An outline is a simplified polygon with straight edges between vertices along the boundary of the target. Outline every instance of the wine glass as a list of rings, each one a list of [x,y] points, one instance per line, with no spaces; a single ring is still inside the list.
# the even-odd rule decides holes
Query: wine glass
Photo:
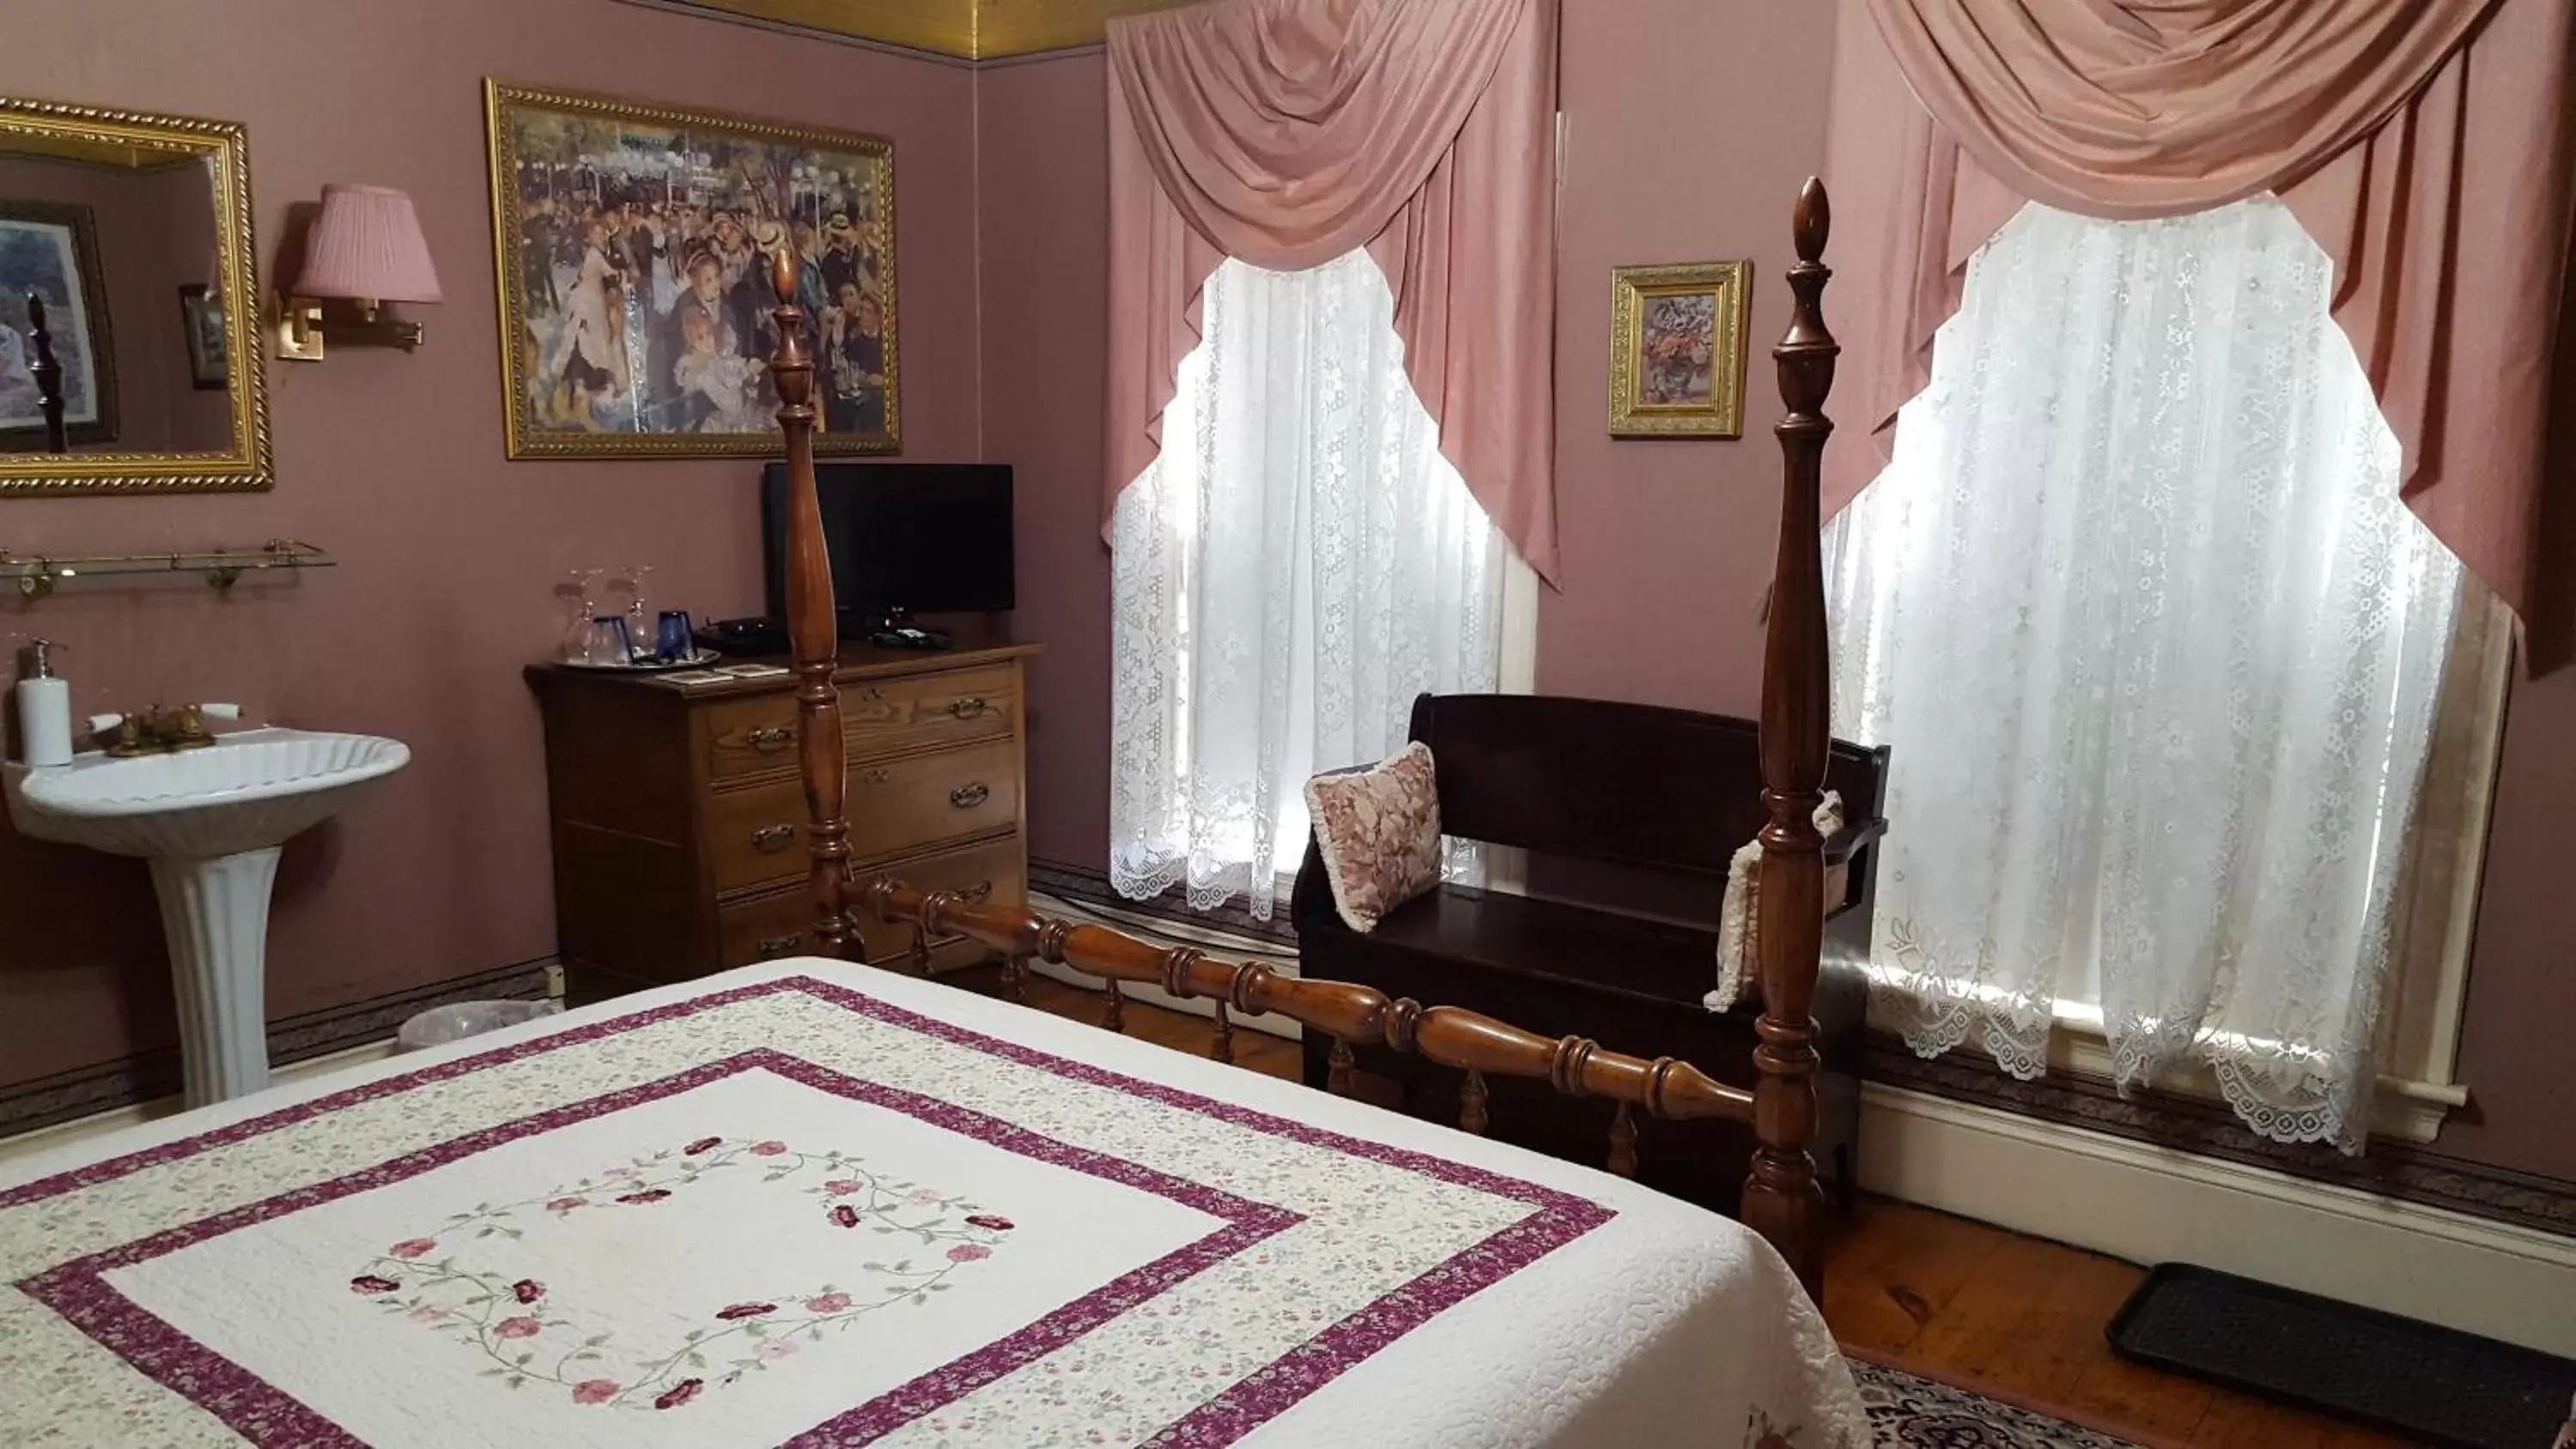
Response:
[[[639,648],[649,650],[657,636],[655,615],[651,611],[647,599],[647,589],[654,565],[628,565],[626,569],[631,585],[625,610],[628,639]]]
[[[607,575],[603,605],[599,611],[599,618],[614,617],[628,628],[630,641],[633,637],[632,630],[633,610],[641,597],[635,571],[630,565],[605,571]]]
[[[606,570],[595,568],[567,569],[565,578],[555,586],[554,593],[563,606],[565,614],[558,654],[559,660],[572,663],[587,662],[591,645],[592,623],[597,614],[595,593]]]

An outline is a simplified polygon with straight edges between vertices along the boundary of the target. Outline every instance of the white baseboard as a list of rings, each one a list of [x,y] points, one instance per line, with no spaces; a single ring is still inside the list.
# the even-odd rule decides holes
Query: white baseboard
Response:
[[[109,1109],[0,1138],[0,1162],[17,1160],[60,1145],[130,1126],[174,1116],[186,1108],[181,1097],[171,1096]],[[365,1040],[313,1057],[275,1067],[270,1074],[271,1086],[305,1081],[349,1067],[376,1061],[395,1054],[397,1039],[391,1032],[381,1038]],[[564,968],[558,959],[550,956],[480,974],[481,979],[531,968],[542,969],[547,998],[561,1005],[565,994]],[[383,1001],[358,1003],[348,1010],[366,1011],[383,1006]]]
[[[1864,1189],[2144,1264],[2185,1261],[2568,1356],[2576,1349],[2576,1240],[1915,1092],[1872,1084],[1863,1089],[1859,1178]]]
[[[0,1140],[0,1164],[123,1128],[173,1116],[186,1109],[181,1097],[171,1096],[60,1122]],[[395,1037],[389,1036],[276,1068],[271,1073],[270,1086],[302,1082],[354,1066],[378,1061],[395,1054]]]
[[[1030,909],[1082,923],[1102,925],[1162,946],[1184,945],[1200,947],[1230,960],[1259,962],[1292,979],[1299,974],[1296,960],[1278,955],[1270,944],[1210,927],[1169,922],[1139,914],[1096,907],[1035,891],[1030,896]],[[1212,1019],[1215,1005],[1206,999],[1174,997],[1159,987],[1130,982],[1121,984],[1126,999]],[[1292,1040],[1301,1039],[1300,1024],[1276,1013],[1246,1016],[1231,1016],[1234,1026]],[[1087,990],[1104,990],[1104,980],[1058,964],[1032,959],[1028,964],[1033,973]]]

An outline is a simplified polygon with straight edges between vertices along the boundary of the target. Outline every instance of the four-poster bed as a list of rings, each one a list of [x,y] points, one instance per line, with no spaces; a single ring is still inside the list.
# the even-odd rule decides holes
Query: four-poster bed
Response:
[[[799,339],[792,258],[782,250],[773,260],[783,343],[774,363],[791,477],[788,598],[795,667],[802,681],[799,746],[810,816],[811,888],[827,953],[851,939],[850,911],[913,925],[921,936],[966,935],[1005,955],[1014,971],[1033,957],[1106,979],[1114,1023],[1119,981],[1135,981],[1214,1003],[1217,1056],[1227,1059],[1231,1012],[1274,1012],[1335,1038],[1332,1090],[1347,1092],[1352,1040],[1378,1042],[1471,1074],[1465,1128],[1481,1132],[1484,1097],[1477,1074],[1546,1079],[1561,1093],[1613,1101],[1612,1170],[1634,1172],[1632,1109],[1671,1119],[1726,1118],[1750,1123],[1759,1145],[1743,1193],[1740,1218],[1778,1248],[1812,1295],[1820,1290],[1822,1197],[1809,1147],[1816,1129],[1814,1025],[1808,1012],[1818,970],[1824,910],[1823,841],[1814,824],[1829,752],[1829,659],[1821,570],[1819,472],[1832,424],[1823,411],[1839,349],[1820,315],[1830,208],[1821,182],[1809,180],[1794,211],[1793,324],[1774,352],[1786,414],[1775,428],[1783,453],[1783,504],[1767,633],[1760,724],[1766,824],[1754,927],[1763,1008],[1752,1088],[1721,1084],[1685,1062],[1628,1056],[1581,1037],[1551,1038],[1462,1009],[1391,998],[1367,985],[1285,978],[1262,964],[1226,964],[1193,947],[1158,948],[1109,928],[1047,918],[1021,907],[973,905],[951,892],[921,892],[884,877],[857,889],[849,871],[843,810],[844,748],[832,678],[838,638],[811,460],[811,364]]]
[[[1766,677],[1759,1079],[1750,1086],[1342,983],[1306,980],[884,881],[857,890],[849,866],[829,594],[811,477],[812,369],[790,304],[774,368],[794,485],[789,582],[819,938],[839,949],[857,909],[1107,977],[1208,998],[1228,1013],[1276,1011],[1339,1040],[1381,1042],[1461,1070],[1530,1077],[1634,1111],[1749,1121],[1761,1144],[1742,1199],[1745,1227],[1621,1178],[904,974],[812,957],[743,968],[72,1144],[0,1175],[0,1441],[420,1447],[507,1442],[654,1444],[704,1449],[897,1443],[1020,1449],[1031,1444],[1585,1446],[1635,1441],[1859,1449],[1869,1441],[1851,1378],[1810,1296],[1819,1265],[1808,1006],[1823,912],[1814,809],[1826,751],[1816,483],[1835,348],[1818,315],[1826,205],[1812,182],[1797,210],[1796,323],[1780,348],[1786,493]]]

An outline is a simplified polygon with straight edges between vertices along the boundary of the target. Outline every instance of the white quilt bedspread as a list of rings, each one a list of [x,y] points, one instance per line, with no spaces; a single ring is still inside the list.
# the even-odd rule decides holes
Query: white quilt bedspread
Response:
[[[1613,1177],[935,984],[809,959],[732,972],[78,1144],[0,1175],[0,1443],[69,1445],[462,1446],[1078,1445],[1555,1446],[1859,1449],[1868,1442],[1849,1377],[1812,1305],[1768,1245],[1724,1219]]]

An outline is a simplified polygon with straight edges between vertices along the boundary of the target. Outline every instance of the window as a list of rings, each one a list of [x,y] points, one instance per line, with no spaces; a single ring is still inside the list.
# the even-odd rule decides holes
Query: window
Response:
[[[1437,430],[1405,374],[1390,290],[1374,259],[1358,250],[1312,271],[1277,274],[1229,259],[1207,281],[1202,300],[1202,344],[1182,360],[1157,462],[1124,490],[1113,517],[1112,885],[1141,900],[1180,884],[1193,908],[1211,909],[1240,894],[1262,919],[1303,856],[1308,832],[1302,785],[1314,772],[1381,759],[1402,743],[1418,693],[1487,691],[1525,679],[1535,594],[1531,578],[1438,448]]]
[[[1835,617],[1837,733],[1893,748],[1872,960],[1873,1016],[1929,1056],[1975,1039],[2015,1076],[2037,1076],[2070,1025],[2104,1043],[2101,1066],[2122,1085],[2205,1081],[2263,1136],[2360,1148],[2383,1061],[2448,1080],[2440,975],[2465,957],[2466,897],[2455,887],[2484,811],[2475,706],[2502,686],[2494,607],[2397,499],[2398,446],[2329,307],[2332,265],[2285,208],[2268,196],[2177,220],[2108,223],[2029,205],[1972,260],[1959,314],[1940,332],[1931,385],[1902,412],[1895,462],[1828,530],[1829,601]],[[2460,821],[2473,777],[2475,831]]]

